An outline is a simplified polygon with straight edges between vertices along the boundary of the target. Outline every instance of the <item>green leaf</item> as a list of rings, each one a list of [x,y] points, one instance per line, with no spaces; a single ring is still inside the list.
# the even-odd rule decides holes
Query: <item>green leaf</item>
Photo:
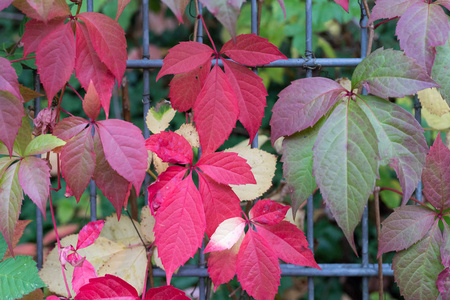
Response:
[[[439,294],[436,284],[438,275],[444,268],[441,262],[440,255],[440,246],[442,242],[442,236],[437,221],[432,228],[423,239],[416,244],[409,248],[399,252],[394,256],[393,261],[394,278],[400,289],[401,294],[407,299],[414,299],[421,300],[436,299]]]
[[[13,150],[20,156],[24,156],[25,150],[28,144],[31,142],[32,138],[32,131],[31,126],[29,120],[27,116],[23,116],[25,117],[22,117],[22,124],[20,128],[19,129],[18,134],[14,142]]]
[[[17,160],[17,158],[15,157],[10,158],[5,156],[6,157],[0,157],[0,178],[2,177],[3,173],[6,169],[13,161]]]
[[[379,157],[376,133],[365,113],[361,109],[352,99],[347,101],[339,103],[319,132],[318,136],[313,148],[314,154],[313,169],[317,184],[327,204],[354,251],[356,252],[353,236],[354,230],[361,218],[369,196],[373,191],[378,173],[378,163]]]
[[[5,240],[1,234],[0,236],[0,261],[4,259],[3,258],[8,248],[8,246]]]
[[[44,287],[45,286],[44,282],[40,279],[36,265],[36,262],[29,256],[24,256],[22,255],[15,258],[8,258],[0,264],[0,299],[6,300],[10,300],[18,299],[28,294],[38,288]]]
[[[425,166],[425,160],[428,148],[425,138],[423,134],[424,130],[411,114],[399,106],[395,104],[380,98],[372,96],[360,96],[364,100],[357,102],[362,110],[364,111],[375,129],[379,143],[378,146],[382,165],[389,164],[396,172],[400,182],[403,192],[403,205],[407,202],[416,188],[421,176],[423,167]]]
[[[433,78],[441,87],[439,90],[446,101],[450,104],[450,70],[448,67],[450,64],[450,45],[448,40],[445,45],[435,47],[436,55],[431,74]]]
[[[66,144],[66,142],[50,134],[44,134],[46,135],[41,135],[32,140],[27,147],[25,151],[25,156],[29,156],[34,155],[45,153],[52,150],[57,147],[62,146]]]
[[[324,117],[315,124],[315,125],[300,132],[285,138],[283,141],[283,154],[281,160],[283,163],[283,174],[289,188],[291,195],[291,204],[294,215],[302,203],[313,193],[317,186],[313,173],[313,153],[312,149],[317,137],[319,130],[324,123]]]

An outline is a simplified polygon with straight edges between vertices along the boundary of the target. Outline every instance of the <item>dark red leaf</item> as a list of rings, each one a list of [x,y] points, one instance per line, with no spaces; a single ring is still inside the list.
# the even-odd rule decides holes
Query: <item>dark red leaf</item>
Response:
[[[78,250],[87,247],[92,244],[93,244],[100,234],[105,222],[104,220],[100,220],[98,221],[94,221],[90,222],[83,227],[80,231],[79,233],[78,240],[76,248]]]
[[[163,131],[153,135],[145,141],[145,145],[147,149],[154,152],[161,158],[163,162],[179,164],[193,164],[193,153],[192,148],[188,141],[182,136],[174,132],[167,132]]]
[[[106,276],[95,278],[91,278],[88,283],[80,288],[79,293],[75,296],[75,300],[98,300],[102,299],[115,300],[139,300],[138,294],[134,287],[129,284],[125,281],[118,277],[108,274],[104,275]]]
[[[164,286],[156,288],[153,288],[147,291],[147,292],[144,299],[147,300],[169,300],[167,299],[174,300],[189,300],[190,298],[186,296],[185,292],[182,291],[174,287],[169,285],[170,286]]]
[[[279,223],[284,219],[286,214],[289,209],[289,207],[273,201],[266,199],[262,200],[259,200],[252,208],[249,213],[249,217],[250,221],[258,223],[262,225],[275,225]]]

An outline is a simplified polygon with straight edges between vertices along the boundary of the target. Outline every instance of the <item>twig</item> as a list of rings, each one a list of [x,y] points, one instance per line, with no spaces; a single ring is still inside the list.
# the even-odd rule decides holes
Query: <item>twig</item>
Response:
[[[67,86],[71,89],[72,89],[73,92],[78,96],[81,101],[85,101],[84,100],[81,96],[76,90],[75,88],[68,83],[67,82]]]
[[[367,27],[368,31],[368,42],[367,47],[366,56],[369,56],[370,55],[373,43],[374,33],[374,26],[372,22],[370,25],[369,23]],[[369,19],[371,14],[370,11],[367,1],[368,0],[362,0],[362,1],[367,18]]]
[[[395,189],[386,187],[382,187],[381,186],[380,191],[387,190],[391,191],[403,196],[403,193]],[[413,197],[410,197],[410,201],[411,200],[415,202],[420,205],[425,206],[425,204]]]
[[[33,57],[27,57],[19,59],[13,60],[10,61],[11,64],[17,62],[28,60],[36,58],[36,56],[31,56]]]
[[[379,196],[380,191],[380,187],[376,186],[374,192],[375,206],[376,228],[378,245],[380,245],[381,226],[380,217]],[[383,293],[384,289],[383,284],[383,272],[382,259],[382,255],[380,255],[378,259],[378,265],[379,295],[379,300],[383,300]]]
[[[142,296],[142,300],[146,299],[145,298],[147,287],[147,282],[149,271],[151,272],[150,278],[151,288],[155,287],[154,286],[153,281],[153,269],[149,270],[150,266],[151,266],[151,262],[152,250],[150,250],[147,257],[148,259],[146,271],[145,275],[143,291]]]
[[[195,18],[194,28],[194,32],[193,39],[195,41],[197,41],[198,35],[198,30],[199,18]],[[194,0],[196,13],[197,17],[199,14],[199,9],[197,0]]]

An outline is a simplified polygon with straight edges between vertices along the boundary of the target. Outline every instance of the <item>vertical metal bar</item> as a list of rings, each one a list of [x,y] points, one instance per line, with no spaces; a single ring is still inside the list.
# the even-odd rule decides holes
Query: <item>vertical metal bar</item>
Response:
[[[415,118],[420,125],[421,123],[421,109],[422,107],[419,99],[416,93],[414,100],[414,112]],[[418,201],[422,201],[422,181],[421,179],[418,183],[418,185],[415,194],[416,198]]]
[[[149,0],[143,0],[142,3],[143,25],[143,59],[146,60],[150,59],[149,50]],[[143,100],[144,120],[146,120],[147,115],[150,108],[150,74],[149,69],[143,69]],[[148,195],[147,188],[150,183],[150,175],[146,173],[144,184],[144,200],[146,205],[148,205]],[[145,121],[144,123],[144,138],[146,139],[150,137],[150,132]],[[140,190],[135,192],[139,195]]]
[[[87,3],[87,10],[88,12],[92,12],[93,10],[93,0],[88,0]]]
[[[255,34],[258,34],[258,13],[257,0],[252,0],[251,3],[251,32]],[[251,144],[251,148],[258,148],[258,134],[257,132]],[[253,72],[256,74],[258,73],[257,68],[253,68]]]
[[[43,265],[43,221],[42,214],[38,207],[36,207],[36,225],[37,247],[37,267],[40,271]],[[36,92],[40,93],[40,79],[38,74],[34,71],[34,88]],[[35,115],[35,119],[37,117],[40,111],[41,97],[34,98]]]

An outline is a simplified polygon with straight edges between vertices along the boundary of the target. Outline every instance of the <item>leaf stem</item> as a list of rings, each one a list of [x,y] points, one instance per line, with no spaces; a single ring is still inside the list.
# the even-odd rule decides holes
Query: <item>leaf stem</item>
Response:
[[[395,189],[386,187],[382,187],[381,186],[380,191],[387,190],[391,191],[403,196],[403,193]],[[413,197],[410,197],[410,201],[411,200],[415,202],[420,205],[425,206],[425,204]]]
[[[78,15],[81,9],[82,3],[84,1],[80,0],[79,3],[77,3],[78,6],[77,11],[75,15]]]
[[[143,289],[142,298],[140,299],[144,300],[145,298],[147,287],[147,282],[149,270],[150,264],[151,266],[151,262],[152,250],[148,251],[147,260],[148,258],[147,264],[145,276]],[[152,273],[152,270],[151,271]]]
[[[159,178],[149,169],[148,168],[147,172],[150,176],[156,180]]]
[[[214,51],[217,57],[218,55],[219,57],[219,54],[212,39],[208,30],[205,24],[203,16],[199,14],[197,17],[198,19],[199,17],[202,21],[202,24],[206,32],[213,47]]]
[[[81,101],[85,101],[84,100],[76,90],[75,88],[68,83],[67,82],[67,86],[71,89],[72,89],[73,92],[79,97]]]
[[[376,29],[381,25],[386,23],[392,20],[399,18],[398,16],[396,17],[395,17],[382,21],[376,25],[375,24],[374,29]]]
[[[19,59],[13,60],[10,61],[11,64],[17,62],[28,60],[36,58],[36,56],[31,56],[33,57],[27,57]]]

